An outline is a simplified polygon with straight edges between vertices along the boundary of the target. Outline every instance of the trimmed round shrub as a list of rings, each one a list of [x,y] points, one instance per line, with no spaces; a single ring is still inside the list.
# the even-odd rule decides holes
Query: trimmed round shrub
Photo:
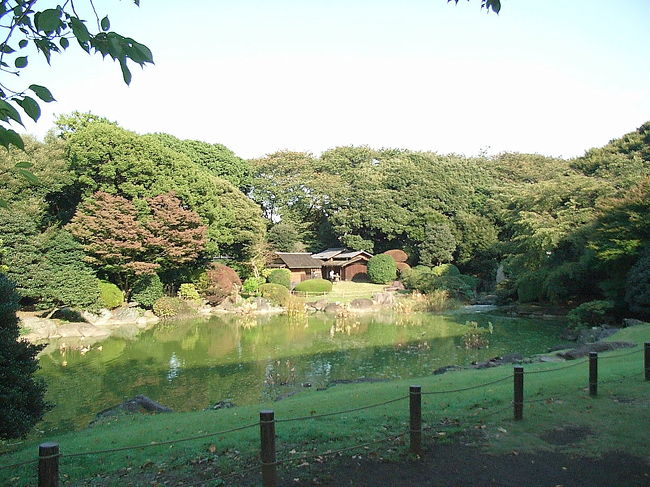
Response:
[[[149,275],[144,275],[135,283],[131,297],[135,301],[145,308],[151,308],[158,299],[164,296],[163,284],[157,274],[151,274]]]
[[[444,276],[448,275],[453,276],[460,276],[460,272],[458,268],[454,265],[449,263],[445,263],[432,268],[432,273],[437,276]]]
[[[177,297],[166,297],[166,296],[158,299],[153,305],[153,313],[160,318],[169,318],[191,313],[192,311],[183,300]]]
[[[260,285],[259,289],[260,295],[264,298],[269,300],[273,304],[277,306],[286,306],[289,300],[290,296],[289,290],[285,287],[279,284],[269,283],[264,284]]]
[[[207,284],[204,292],[204,296],[211,305],[215,305],[219,304],[229,296],[241,289],[242,285],[241,281],[235,270],[223,264],[217,263],[212,263],[206,272],[207,278]]]
[[[264,284],[267,280],[263,277],[248,277],[243,283],[242,288],[242,292],[246,294],[251,295],[257,293],[259,289],[260,285]]]
[[[181,283],[178,293],[178,297],[185,301],[200,301],[201,298],[194,284],[188,283]]]
[[[295,286],[294,291],[308,293],[324,293],[331,292],[332,288],[332,282],[324,279],[317,278],[306,280],[301,282]]]
[[[269,283],[279,284],[287,288],[287,289],[291,289],[291,272],[287,269],[275,269],[270,272],[268,279]]]
[[[397,269],[395,260],[391,256],[384,254],[378,254],[369,259],[367,266],[369,278],[371,282],[379,284],[387,284],[395,280],[397,276]]]
[[[402,250],[398,249],[394,249],[384,252],[385,255],[389,255],[390,256],[394,259],[396,263],[406,263],[409,257],[407,253]]]
[[[100,281],[99,284],[100,299],[102,306],[109,309],[113,309],[121,306],[124,302],[124,295],[122,291],[114,284],[109,282],[104,281]]]

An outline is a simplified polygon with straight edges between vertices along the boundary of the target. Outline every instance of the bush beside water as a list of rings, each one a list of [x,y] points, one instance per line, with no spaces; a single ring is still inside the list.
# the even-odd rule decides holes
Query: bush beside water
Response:
[[[114,284],[109,282],[104,281],[100,281],[99,285],[100,295],[100,299],[102,306],[109,309],[113,309],[118,307],[123,304],[124,300],[124,295],[122,291]]]
[[[260,286],[259,289],[260,295],[264,298],[269,300],[273,305],[280,306],[286,306],[290,296],[289,290],[285,287],[279,284],[269,283]]]
[[[163,285],[158,275],[156,274],[142,276],[134,286],[131,298],[145,308],[151,308],[157,300],[164,296]]]

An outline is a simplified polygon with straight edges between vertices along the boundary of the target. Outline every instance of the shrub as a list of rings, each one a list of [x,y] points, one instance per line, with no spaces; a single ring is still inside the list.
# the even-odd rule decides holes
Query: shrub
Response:
[[[39,367],[36,355],[44,347],[34,345],[19,339],[19,328],[16,313],[19,307],[19,297],[13,284],[4,274],[0,274],[0,439],[6,439],[22,437],[38,422],[50,407],[45,401],[44,397],[46,388],[43,380],[35,376]]]
[[[207,275],[207,284],[204,292],[204,296],[210,304],[215,305],[220,303],[229,296],[241,289],[242,285],[241,281],[234,269],[219,263],[212,263],[206,273]]]
[[[462,338],[465,348],[470,349],[474,349],[487,348],[489,345],[489,340],[487,335],[492,333],[493,329],[492,323],[489,323],[488,328],[480,328],[476,321],[469,321],[465,323],[467,328]]]
[[[437,276],[445,276],[449,275],[454,276],[460,276],[461,274],[458,268],[454,265],[449,263],[445,263],[434,267],[431,270],[432,273]]]
[[[264,298],[269,300],[273,304],[277,306],[286,306],[289,300],[290,296],[289,290],[285,287],[279,284],[269,283],[264,284],[260,285],[259,289],[260,295]]]
[[[495,291],[497,298],[497,304],[504,304],[509,303],[516,300],[517,296],[517,292],[515,282],[510,279],[504,279],[496,285]]]
[[[395,261],[390,255],[380,254],[370,258],[367,265],[369,278],[373,283],[382,284],[386,284],[395,280],[397,275],[397,269]]]
[[[124,295],[122,291],[114,284],[106,281],[100,281],[99,284],[100,299],[102,306],[109,309],[113,309],[118,307],[122,305],[124,301]]]
[[[398,249],[394,249],[384,252],[384,254],[392,257],[396,263],[406,263],[409,257],[407,253],[402,250]]]
[[[519,302],[524,303],[539,301],[543,296],[543,284],[545,280],[545,276],[542,276],[541,272],[537,273],[529,273],[521,275],[517,280],[516,284],[517,294]]]
[[[151,308],[158,299],[164,296],[163,284],[157,274],[143,275],[135,283],[131,297],[135,301],[145,308]]]
[[[434,291],[426,295],[426,311],[439,312],[448,310],[454,308],[456,304],[450,297],[449,292],[445,290],[434,290]]]
[[[242,286],[242,292],[246,294],[250,295],[254,294],[258,292],[260,286],[266,282],[266,279],[262,277],[248,277],[244,282]]]
[[[575,328],[589,327],[601,324],[605,315],[614,308],[614,304],[612,301],[602,300],[596,300],[592,301],[586,302],[571,310],[567,315],[567,319],[570,327]]]
[[[279,284],[287,288],[287,289],[291,289],[291,272],[287,269],[275,269],[270,272],[268,279],[269,283]]]
[[[295,286],[294,291],[308,293],[326,293],[331,292],[332,288],[332,282],[324,279],[317,278],[303,281]]]
[[[460,274],[458,277],[462,280],[465,285],[473,291],[475,291],[480,281],[480,279],[476,277],[469,275],[464,274]]]
[[[170,318],[193,313],[194,311],[181,299],[177,297],[160,297],[153,305],[153,313],[160,318]]]
[[[409,271],[411,268],[408,263],[402,262],[397,262],[396,265],[396,267],[400,276],[402,276],[405,271]]]
[[[188,283],[182,283],[177,294],[179,298],[185,301],[200,301],[201,298],[194,284]]]

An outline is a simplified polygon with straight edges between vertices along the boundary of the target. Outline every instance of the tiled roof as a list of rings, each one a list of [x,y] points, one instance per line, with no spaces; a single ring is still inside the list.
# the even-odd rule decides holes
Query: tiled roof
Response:
[[[319,268],[323,265],[322,261],[314,258],[308,253],[296,253],[280,252],[276,252],[277,257],[283,261],[289,269],[315,268]]]
[[[329,248],[323,251],[312,255],[313,258],[320,259],[329,259],[342,253],[343,252],[347,251],[349,249],[343,248]]]

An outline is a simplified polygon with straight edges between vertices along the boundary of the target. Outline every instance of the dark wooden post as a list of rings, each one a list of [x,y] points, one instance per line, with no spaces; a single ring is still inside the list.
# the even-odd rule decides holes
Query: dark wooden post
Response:
[[[276,459],[275,438],[275,427],[274,412],[271,410],[264,410],[260,412],[260,422],[262,473],[263,487],[277,487]]]
[[[410,450],[414,453],[421,454],[421,436],[422,432],[421,419],[421,386],[410,386],[409,393],[410,425]]]
[[[59,444],[54,442],[47,442],[39,445],[38,481],[38,487],[59,487]]]
[[[589,352],[589,396],[597,396],[598,378],[598,352]]]
[[[650,342],[645,342],[644,347],[644,355],[645,375],[645,380],[650,381]]]
[[[514,419],[519,420],[523,419],[523,412],[524,390],[524,371],[523,367],[519,366],[514,366],[514,399],[513,403],[514,407]]]

